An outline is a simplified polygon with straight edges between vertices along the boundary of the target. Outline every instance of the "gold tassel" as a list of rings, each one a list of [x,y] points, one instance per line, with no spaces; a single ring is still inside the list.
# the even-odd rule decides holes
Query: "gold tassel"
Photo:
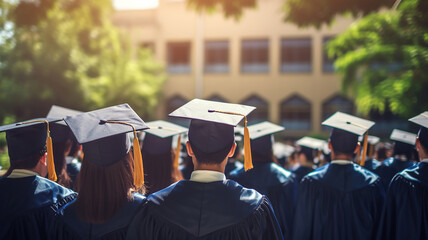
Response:
[[[181,135],[179,135],[178,138],[177,146],[175,154],[174,163],[173,161],[173,166],[174,168],[178,168],[179,164],[179,159],[181,148]]]
[[[367,151],[367,145],[368,135],[368,131],[367,131],[364,137],[364,143],[362,157],[361,161],[360,166],[364,166],[365,164],[366,157]]]
[[[47,138],[46,142],[47,152],[47,161],[48,175],[48,179],[53,181],[57,181],[57,176],[55,171],[55,167],[53,153],[53,148],[52,139],[50,135],[49,124],[50,123],[46,120],[35,120],[33,121],[24,122],[21,124],[27,124],[31,123],[42,122],[47,124]]]
[[[251,150],[251,145],[248,127],[247,126],[247,119],[245,115],[244,132],[244,167],[245,171],[247,171],[253,168]]]
[[[134,130],[133,150],[134,152],[134,186],[138,189],[140,189],[144,184],[144,171],[142,159],[141,151],[137,135],[135,129]]]

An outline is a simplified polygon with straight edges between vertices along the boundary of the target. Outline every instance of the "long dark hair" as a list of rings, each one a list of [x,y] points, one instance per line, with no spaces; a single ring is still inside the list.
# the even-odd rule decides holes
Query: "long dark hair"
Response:
[[[83,221],[91,223],[99,223],[107,221],[112,217],[129,201],[133,199],[130,189],[134,187],[133,182],[133,165],[132,150],[124,158],[124,159],[108,167],[103,167],[95,165],[86,159],[83,159],[82,164],[77,183],[77,188],[78,196],[76,202],[76,210],[78,215]]]
[[[143,161],[145,176],[146,194],[150,194],[158,191],[172,184],[173,183],[183,179],[180,171],[174,167],[173,160],[175,155],[174,152],[155,155],[148,154],[147,152],[143,151],[142,153],[143,157]]]
[[[71,183],[72,181],[67,172],[66,155],[68,155],[69,150],[71,147],[71,142],[68,140],[60,142],[55,142],[53,146],[53,153],[55,166],[55,170],[57,175],[57,183],[65,187],[69,188],[71,187]]]

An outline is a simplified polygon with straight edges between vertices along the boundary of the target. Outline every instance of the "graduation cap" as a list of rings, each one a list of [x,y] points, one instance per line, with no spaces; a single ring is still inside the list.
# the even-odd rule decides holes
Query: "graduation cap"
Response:
[[[372,156],[373,155],[374,147],[378,142],[379,144],[380,138],[376,136],[368,135],[367,140],[368,144],[370,144],[369,148],[369,152],[368,156]],[[363,136],[359,136],[358,141],[363,143],[364,139],[364,137]]]
[[[11,161],[18,160],[38,152],[46,146],[47,148],[47,156],[48,178],[53,181],[57,180],[54,163],[52,145],[52,139],[50,135],[50,131],[49,124],[58,121],[61,119],[43,118],[38,118],[17,123],[6,125],[0,127],[0,132],[6,132],[6,138],[8,146],[8,153]]]
[[[188,129],[176,124],[161,120],[149,122],[145,123],[151,128],[146,130],[145,131],[146,135],[143,141],[142,151],[148,153],[152,155],[157,155],[165,153],[169,153],[171,151],[173,136],[179,135],[177,143],[176,152],[174,162],[174,167],[178,167],[178,160],[180,156],[181,144],[181,134],[187,132]]]
[[[358,142],[358,136],[365,134],[364,139],[363,155],[361,160],[360,165],[364,165],[367,151],[367,145],[368,131],[375,123],[371,121],[356,117],[355,116],[340,112],[336,112],[322,123],[322,125],[329,126],[333,128],[330,136],[330,140],[332,144],[334,150],[345,153],[352,152]]]
[[[245,161],[244,166],[246,170],[253,168],[252,167],[250,137],[247,126],[247,115],[255,109],[255,107],[237,104],[218,102],[198,99],[194,99],[168,115],[172,117],[191,119],[189,130],[189,142],[196,151],[204,154],[204,157],[209,157],[209,155],[218,152],[223,151],[234,143],[234,128],[244,117],[244,139]]]
[[[67,139],[71,139],[73,136],[70,129],[69,128],[63,120],[65,118],[68,116],[72,116],[83,113],[80,111],[74,110],[67,108],[55,105],[52,105],[46,117],[48,118],[52,118],[61,119],[61,121],[55,122],[51,127],[51,134],[53,143],[63,142],[67,140]]]
[[[408,144],[413,146],[416,142],[417,135],[413,133],[408,132],[396,129],[394,129],[391,134],[390,137],[390,139],[396,141]]]
[[[315,149],[318,153],[317,156],[318,160],[321,154],[322,148],[325,142],[326,141],[322,140],[319,139],[306,136],[296,141],[297,146],[298,145],[301,146],[301,150],[307,157],[309,156],[312,158],[314,158],[314,151]]]
[[[425,148],[428,148],[428,111],[426,111],[408,120],[420,126],[420,129],[418,133],[418,138],[419,140]]]
[[[128,104],[122,104],[72,116],[65,117],[65,121],[70,128],[79,143],[83,145],[83,150],[85,154],[85,159],[98,166],[105,167],[110,166],[123,159],[130,150],[130,141],[127,132],[134,132],[133,148],[134,146],[134,185],[139,189],[144,183],[143,169],[141,153],[137,136],[136,131],[148,129],[148,127],[144,122],[133,110]]]
[[[284,130],[285,128],[267,121],[265,121],[260,123],[249,126],[248,129],[250,134],[251,144],[251,148],[253,152],[258,154],[262,156],[267,156],[267,154],[271,153],[273,149],[273,134]]]

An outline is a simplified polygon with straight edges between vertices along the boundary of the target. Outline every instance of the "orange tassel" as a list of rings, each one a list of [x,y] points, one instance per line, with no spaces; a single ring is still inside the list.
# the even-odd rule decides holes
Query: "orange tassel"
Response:
[[[47,158],[48,176],[49,180],[56,181],[57,181],[57,176],[55,171],[55,167],[53,155],[53,151],[52,140],[50,136],[50,134],[48,134],[47,141]]]
[[[134,154],[134,184],[137,189],[141,188],[144,184],[144,171],[142,159],[141,151],[138,139],[136,132],[134,132],[133,148]]]
[[[245,116],[244,136],[244,167],[245,171],[247,171],[253,168],[251,150],[251,146],[249,132],[247,125],[247,120]]]
[[[179,135],[178,138],[177,146],[174,160],[173,164],[174,168],[178,168],[179,164],[179,159],[181,148],[181,135]]]
[[[360,166],[364,166],[365,164],[366,157],[367,151],[367,145],[368,133],[367,131],[364,137],[364,142],[363,153],[361,161]]]

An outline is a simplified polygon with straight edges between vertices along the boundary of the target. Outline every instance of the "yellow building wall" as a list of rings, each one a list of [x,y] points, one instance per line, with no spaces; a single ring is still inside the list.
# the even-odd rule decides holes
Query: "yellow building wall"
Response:
[[[311,132],[321,132],[322,102],[340,92],[340,77],[333,73],[322,73],[322,37],[334,36],[342,32],[352,23],[352,19],[338,18],[334,25],[329,27],[324,27],[318,30],[313,28],[300,29],[292,24],[283,22],[284,15],[281,10],[284,0],[258,0],[258,8],[246,10],[239,21],[224,18],[222,13],[208,14],[199,15],[188,8],[185,1],[159,0],[159,8],[146,10],[118,11],[112,16],[114,24],[130,36],[132,43],[135,47],[144,42],[153,42],[155,46],[155,58],[167,65],[166,59],[167,55],[166,48],[168,42],[187,41],[191,42],[191,70],[189,74],[170,74],[164,86],[161,104],[156,112],[157,117],[163,120],[166,116],[165,101],[170,98],[178,95],[190,100],[196,97],[208,98],[214,95],[218,95],[233,103],[238,103],[254,94],[261,97],[269,103],[269,120],[278,124],[280,120],[280,102],[296,93],[312,103],[312,115]],[[203,40],[229,40],[229,73],[223,74],[203,74],[202,92],[196,90],[197,67],[203,67],[203,63],[197,60],[197,50],[198,34],[203,33]],[[312,73],[281,73],[280,68],[280,52],[281,40],[285,37],[310,37],[312,41]],[[240,72],[241,42],[245,39],[269,39],[269,72],[256,74]],[[309,132],[297,132],[291,129],[286,133],[301,135]],[[203,51],[203,46],[199,49]]]

